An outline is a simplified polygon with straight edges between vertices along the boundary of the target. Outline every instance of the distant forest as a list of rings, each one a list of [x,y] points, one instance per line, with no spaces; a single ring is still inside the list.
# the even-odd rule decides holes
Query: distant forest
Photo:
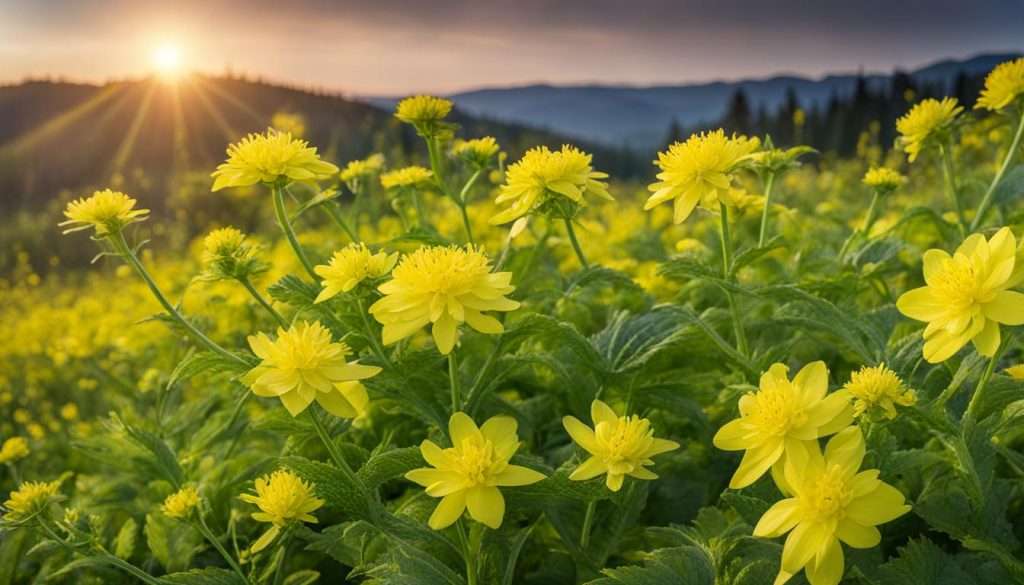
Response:
[[[958,74],[949,88],[946,84],[918,84],[908,73],[898,72],[891,77],[888,87],[874,88],[863,78],[858,79],[855,91],[849,96],[841,97],[835,93],[824,107],[813,106],[806,108],[802,106],[793,90],[788,91],[784,105],[773,112],[762,107],[754,110],[744,90],[740,89],[733,94],[724,117],[710,128],[723,128],[728,131],[763,137],[769,134],[775,144],[781,146],[807,144],[821,151],[846,156],[855,154],[862,133],[877,122],[879,144],[886,149],[891,148],[896,138],[895,122],[915,103],[926,98],[956,97],[966,108],[972,107],[984,84],[984,75]],[[684,139],[692,132],[707,129],[703,127],[686,129],[674,123],[668,130],[665,145]]]

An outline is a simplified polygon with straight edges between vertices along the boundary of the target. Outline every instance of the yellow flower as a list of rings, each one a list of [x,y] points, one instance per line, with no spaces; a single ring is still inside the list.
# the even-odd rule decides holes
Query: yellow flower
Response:
[[[384,157],[380,154],[373,154],[365,159],[350,161],[340,173],[339,176],[340,180],[347,183],[351,183],[360,179],[368,177],[380,171],[384,163]]]
[[[469,416],[457,411],[449,420],[449,432],[453,446],[445,449],[426,439],[420,446],[422,456],[432,468],[418,468],[406,473],[405,478],[424,487],[428,496],[443,498],[430,517],[428,524],[434,531],[446,528],[460,518],[467,507],[471,518],[495,529],[501,527],[506,503],[498,487],[525,486],[542,480],[545,476],[529,468],[510,464],[509,460],[519,448],[516,419],[505,416],[492,417],[479,428]]]
[[[1024,58],[1019,58],[1014,60],[1001,63],[990,72],[985,80],[985,86],[974,108],[983,108],[995,111],[1001,110],[1013,103],[1016,99],[1024,94]]]
[[[926,286],[907,291],[897,301],[897,309],[909,318],[929,323],[923,333],[925,341],[923,355],[928,362],[939,363],[952,356],[971,340],[980,355],[992,357],[1000,343],[999,324],[1024,325],[1024,294],[1008,290],[1021,284],[1024,279],[1024,262],[1017,262],[1015,238],[1009,228],[1003,227],[989,240],[978,233],[964,241],[952,256],[940,249],[929,249],[923,256],[923,269]]]
[[[801,449],[802,444],[837,432],[852,423],[853,413],[847,392],[838,391],[828,395],[828,370],[823,361],[808,363],[790,382],[787,367],[780,363],[773,364],[761,377],[759,391],[745,394],[739,400],[740,417],[724,425],[715,435],[712,443],[719,449],[730,451],[746,450],[739,467],[730,481],[730,488],[738,489],[751,485],[771,468],[776,476],[780,475],[786,456]]]
[[[310,182],[328,178],[340,172],[335,165],[321,160],[316,149],[303,140],[294,139],[291,134],[270,129],[264,134],[250,134],[237,143],[230,145],[227,150],[228,160],[219,165],[212,175],[215,180],[211,190],[216,191],[226,188],[250,186],[259,183],[268,184],[279,184],[293,181]]]
[[[576,468],[570,476],[571,480],[582,481],[606,474],[606,486],[613,491],[619,491],[626,476],[647,480],[657,479],[657,475],[646,468],[654,463],[652,457],[678,448],[679,444],[670,440],[655,438],[648,419],[637,416],[618,416],[605,402],[594,400],[591,406],[591,418],[594,424],[593,429],[574,417],[565,415],[562,420],[565,429],[576,443],[590,454],[589,458]]]
[[[76,404],[72,403],[67,403],[61,407],[60,411],[60,415],[62,419],[72,421],[78,418],[79,414],[79,410]]]
[[[871,167],[865,174],[862,181],[865,185],[870,187],[884,194],[888,193],[898,188],[906,182],[906,178],[897,171],[893,169],[885,167]]]
[[[941,101],[930,98],[919,102],[907,113],[896,121],[896,127],[901,136],[900,140],[908,157],[910,162],[914,162],[922,150],[937,139],[943,137],[956,118],[963,110],[955,98],[945,98]]]
[[[81,198],[70,202],[67,206],[64,215],[69,219],[57,225],[62,226],[72,226],[62,232],[65,234],[94,227],[97,236],[105,236],[111,233],[116,233],[129,224],[145,220],[150,212],[146,209],[134,209],[136,200],[122,193],[107,189],[100,191],[96,191],[88,198]]]
[[[425,168],[413,165],[384,173],[380,176],[380,183],[386,189],[418,188],[433,183],[433,172]]]
[[[914,391],[905,387],[903,380],[883,363],[874,367],[865,366],[851,375],[851,380],[844,385],[844,389],[849,392],[853,400],[854,416],[859,417],[867,411],[874,409],[880,409],[886,418],[891,419],[896,417],[895,405],[908,406],[915,404],[917,399]]]
[[[323,302],[341,293],[349,292],[365,280],[383,277],[389,273],[396,264],[398,257],[398,253],[388,254],[382,251],[374,254],[362,243],[350,245],[340,251],[336,251],[328,264],[316,266],[314,271],[323,278],[323,289],[316,299],[315,303]]]
[[[251,515],[254,520],[273,524],[251,547],[251,552],[256,553],[267,547],[276,537],[282,528],[293,522],[302,522],[317,523],[317,519],[311,513],[323,506],[324,501],[315,497],[312,485],[303,481],[299,477],[287,470],[278,470],[267,476],[254,480],[255,495],[243,493],[240,497],[243,501],[257,505],[260,510]]]
[[[806,576],[811,585],[838,585],[844,572],[844,556],[840,542],[861,550],[879,545],[881,536],[877,526],[898,518],[910,510],[903,495],[894,487],[878,479],[879,470],[859,471],[865,452],[863,437],[858,427],[848,427],[830,439],[823,455],[816,441],[807,442],[807,449],[802,456],[788,458],[784,471],[787,485],[791,488],[792,497],[779,501],[764,513],[754,530],[755,537],[774,538],[789,532],[783,548],[780,572],[774,584],[781,585],[802,569]]]
[[[1004,372],[1013,379],[1019,381],[1024,379],[1024,363],[1005,368]]]
[[[30,452],[27,440],[22,437],[11,437],[3,442],[3,444],[0,448],[0,464],[10,463],[24,458],[28,456]]]
[[[368,397],[364,386],[357,381],[375,376],[382,368],[346,361],[352,350],[344,343],[333,343],[330,332],[318,322],[304,322],[292,326],[288,331],[278,327],[276,342],[263,333],[248,337],[249,345],[262,362],[242,378],[257,396],[280,398],[282,403],[293,417],[299,415],[315,400],[330,413],[342,418],[354,418],[365,413]]]
[[[204,239],[204,262],[212,262],[224,257],[229,257],[235,255],[244,244],[245,236],[240,230],[232,227],[226,227],[211,231]]]
[[[718,209],[721,198],[727,196],[733,187],[734,173],[744,162],[749,160],[760,143],[758,139],[740,135],[726,136],[723,130],[695,134],[684,142],[675,142],[667,151],[659,153],[655,163],[662,171],[656,177],[660,180],[648,187],[653,193],[643,206],[646,211],[662,203],[674,200],[674,223],[680,223],[687,219],[699,202],[704,208],[714,211]]]
[[[305,118],[301,115],[296,113],[278,112],[272,116],[271,122],[271,126],[279,132],[291,134],[294,138],[302,138],[305,133],[306,127]]]
[[[457,141],[452,148],[452,153],[456,156],[464,160],[477,167],[486,167],[494,156],[499,152],[500,148],[495,138],[489,136],[481,138],[462,141]]]
[[[513,311],[521,305],[505,297],[516,289],[510,284],[512,272],[491,273],[488,259],[479,247],[468,246],[464,248],[435,246],[420,248],[404,257],[392,273],[392,278],[377,289],[385,295],[371,306],[368,311],[383,325],[382,335],[385,346],[410,336],[428,324],[432,324],[432,335],[440,353],[449,354],[460,336],[458,328],[463,322],[481,333],[498,334],[504,330],[500,322],[482,311]]]
[[[424,95],[419,95],[406,98],[400,101],[396,108],[395,117],[404,122],[414,125],[441,121],[449,114],[453,107],[453,102],[447,99]]]
[[[563,145],[560,151],[552,151],[544,146],[532,148],[517,162],[509,166],[506,173],[506,180],[494,202],[500,205],[509,204],[507,208],[492,217],[489,223],[496,225],[507,223],[526,215],[549,203],[557,206],[562,202],[580,206],[585,205],[585,196],[590,195],[606,200],[613,200],[602,180],[609,176],[605,173],[593,170],[590,155],[572,146]]]
[[[44,509],[58,493],[61,481],[57,480],[52,482],[36,482],[30,481],[21,483],[16,491],[11,493],[8,500],[4,502],[3,506],[7,511],[3,518],[9,521],[21,521]]]
[[[161,510],[166,516],[177,519],[182,519],[187,517],[195,507],[199,505],[200,501],[199,495],[195,487],[189,486],[185,486],[165,499],[162,505]]]

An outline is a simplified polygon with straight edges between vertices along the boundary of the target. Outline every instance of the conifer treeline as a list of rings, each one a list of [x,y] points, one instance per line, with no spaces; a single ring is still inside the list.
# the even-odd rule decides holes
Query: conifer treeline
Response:
[[[879,145],[890,148],[895,140],[895,121],[915,103],[926,98],[956,97],[962,105],[969,107],[976,101],[984,82],[984,75],[972,75],[962,72],[954,78],[953,85],[918,83],[907,73],[897,72],[886,83],[859,77],[851,94],[844,95],[834,92],[825,104],[810,104],[801,102],[792,88],[788,90],[782,106],[771,112],[763,105],[754,107],[745,91],[741,87],[733,94],[724,116],[717,123],[688,130],[674,122],[667,131],[666,145],[684,138],[692,131],[721,127],[729,131],[755,136],[770,135],[776,145],[787,146],[807,144],[821,151],[846,156],[854,154],[862,134],[872,127],[878,132]]]

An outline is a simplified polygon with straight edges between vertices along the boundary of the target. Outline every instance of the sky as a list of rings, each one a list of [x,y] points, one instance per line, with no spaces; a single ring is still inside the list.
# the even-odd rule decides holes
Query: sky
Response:
[[[84,82],[150,75],[157,66],[155,54],[176,54],[182,68],[216,74],[228,70],[277,81],[357,95],[393,95],[420,92],[448,93],[471,88],[539,83],[572,84],[579,83],[668,84],[761,77],[786,72],[814,77],[833,72],[882,72],[919,66],[944,58],[963,58],[983,52],[1024,51],[1024,0],[504,0],[200,0],[0,0],[0,84],[31,77],[56,76]]]

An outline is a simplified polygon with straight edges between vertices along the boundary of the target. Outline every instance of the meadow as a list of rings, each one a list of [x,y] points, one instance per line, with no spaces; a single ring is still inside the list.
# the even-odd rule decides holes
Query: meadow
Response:
[[[44,276],[25,256],[0,283],[0,494],[0,585],[36,583],[191,585],[300,585],[314,582],[419,585],[782,585],[992,585],[1024,582],[1024,309],[1024,163],[1024,58],[994,68],[976,103],[908,96],[908,112],[896,121],[896,144],[883,143],[878,125],[864,128],[855,156],[841,157],[714,129],[674,142],[653,161],[651,184],[616,180],[577,147],[537,147],[511,158],[493,137],[462,135],[446,99],[418,95],[399,102],[394,117],[416,131],[422,166],[398,166],[372,151],[356,161],[329,161],[307,141],[302,117],[278,116],[271,128],[228,145],[223,164],[210,169],[208,200],[220,198],[261,227],[246,234],[223,221],[210,222],[196,240],[175,246],[131,194],[104,188],[69,202],[63,223],[45,229],[97,254],[88,270],[63,269],[58,257]],[[193,224],[206,218],[185,210],[174,221]]]

